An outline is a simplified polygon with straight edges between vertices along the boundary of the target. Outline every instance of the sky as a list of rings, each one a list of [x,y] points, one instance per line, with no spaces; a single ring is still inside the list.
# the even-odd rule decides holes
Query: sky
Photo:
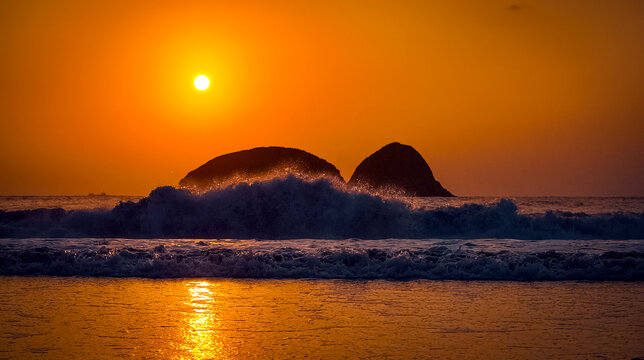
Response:
[[[334,163],[347,181],[358,164],[367,156],[393,140],[413,146],[424,156],[439,181],[455,195],[542,196],[644,196],[644,1],[547,0],[518,2],[489,0],[475,1],[398,0],[394,1],[165,1],[3,0],[0,9],[0,195],[45,195],[98,193],[144,195],[160,185],[175,185],[186,173],[219,154],[261,146],[275,145],[301,148]],[[201,73],[210,77],[210,88],[200,93],[192,82]]]

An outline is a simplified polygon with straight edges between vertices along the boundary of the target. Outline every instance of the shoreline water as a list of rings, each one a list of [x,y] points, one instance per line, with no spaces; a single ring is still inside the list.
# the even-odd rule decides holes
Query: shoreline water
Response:
[[[639,283],[617,282],[547,282],[543,283],[464,281],[304,280],[243,280],[194,278],[178,279],[15,277],[0,277],[0,315],[4,328],[0,338],[0,356],[17,357],[34,356],[92,358],[139,357],[207,359],[212,358],[361,358],[375,356],[382,358],[548,358],[569,359],[599,357],[610,358],[633,358],[644,354],[641,338],[644,334],[644,287]]]

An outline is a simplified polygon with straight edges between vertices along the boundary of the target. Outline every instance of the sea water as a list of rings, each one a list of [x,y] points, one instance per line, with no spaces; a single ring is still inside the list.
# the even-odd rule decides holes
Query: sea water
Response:
[[[0,282],[0,358],[109,359],[113,358],[152,359],[321,359],[468,359],[628,359],[644,356],[644,287],[637,283],[611,282],[583,282],[405,281],[291,280],[173,279],[46,277],[1,277]]]
[[[144,197],[89,196],[85,197],[0,197],[0,358],[44,357],[71,358],[305,358],[630,358],[644,356],[643,300],[644,288],[644,198],[516,197],[423,198],[381,197],[339,189],[325,180],[309,182],[288,178],[195,194],[165,186]]]

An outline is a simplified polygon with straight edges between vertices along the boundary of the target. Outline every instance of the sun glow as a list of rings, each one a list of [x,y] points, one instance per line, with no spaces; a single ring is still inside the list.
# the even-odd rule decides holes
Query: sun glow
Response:
[[[194,81],[194,85],[197,89],[202,91],[205,90],[209,87],[210,82],[208,77],[204,75],[200,75],[196,77]]]

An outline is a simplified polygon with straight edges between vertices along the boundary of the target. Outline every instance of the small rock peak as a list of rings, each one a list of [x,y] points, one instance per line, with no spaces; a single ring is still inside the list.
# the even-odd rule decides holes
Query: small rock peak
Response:
[[[420,153],[411,146],[395,142],[388,144],[366,158],[359,164],[349,182],[350,185],[359,186],[378,192],[391,190],[412,196],[454,196],[435,179],[432,171]]]

